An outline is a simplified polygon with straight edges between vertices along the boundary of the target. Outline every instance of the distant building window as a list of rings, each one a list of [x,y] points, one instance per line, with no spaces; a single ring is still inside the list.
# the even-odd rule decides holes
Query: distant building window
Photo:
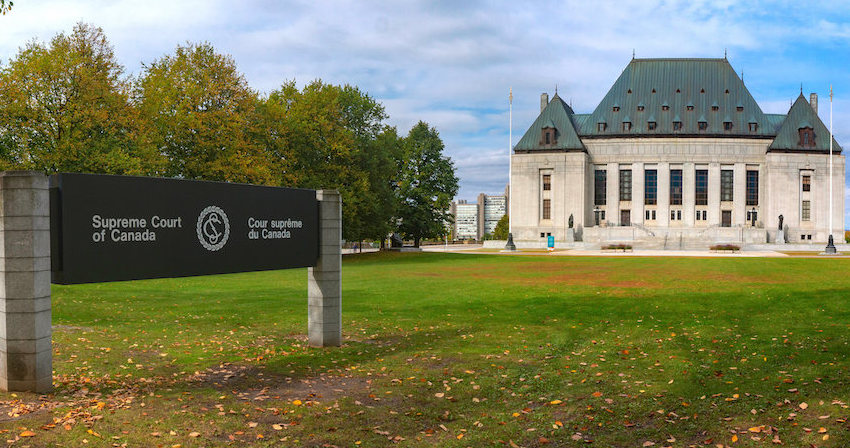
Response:
[[[694,110],[694,106],[689,104],[688,106],[687,104],[687,109],[688,111],[692,111]]]
[[[759,201],[759,184],[759,172],[755,170],[748,170],[746,173],[746,205],[751,206],[758,205]]]
[[[679,90],[681,89],[677,89],[676,92],[677,94],[682,92]]]
[[[698,129],[701,131],[706,131],[707,129],[708,123],[704,121],[702,121],[698,123]]]
[[[619,173],[619,193],[620,201],[632,201],[632,170],[621,170]]]
[[[802,202],[801,213],[801,220],[804,221],[810,221],[811,219],[811,201],[807,200],[803,200]]]
[[[543,189],[544,191],[548,191],[551,190],[551,175],[549,174],[544,174],[542,177]]]
[[[696,211],[696,215],[695,217],[697,221],[703,221],[707,220],[707,211],[705,210],[698,210]]]
[[[656,220],[656,210],[646,210],[645,213],[645,220],[649,221],[652,220],[652,221]]]
[[[624,132],[625,131],[630,131],[632,126],[632,123],[630,122],[623,122],[622,127]]]
[[[657,170],[652,169],[650,170],[645,170],[645,177],[644,181],[645,189],[644,196],[646,205],[657,205]]]
[[[594,205],[606,205],[607,187],[607,171],[603,169],[596,169],[594,175]]]
[[[803,175],[802,178],[802,191],[807,192],[811,191],[811,176],[809,175]]]
[[[673,130],[676,131],[680,131],[682,128],[682,122],[680,121],[674,121],[673,124]]]
[[[701,94],[704,94],[705,92],[704,88],[703,90],[702,88],[700,91]]]
[[[733,185],[734,175],[733,170],[721,170],[720,187],[720,201],[733,201]]]
[[[708,170],[695,170],[695,205],[707,205],[708,201]]]
[[[643,111],[645,107],[641,104],[642,105],[638,105],[637,108],[638,111]]]
[[[752,224],[753,220],[758,220],[758,211],[754,210],[748,210],[747,213],[747,222]]]
[[[740,105],[736,107],[736,109],[738,112],[742,112],[744,109],[744,107]]]
[[[749,131],[752,132],[756,132],[758,128],[758,124],[756,123],[749,123]]]
[[[712,111],[717,111],[719,110],[719,106],[717,105],[712,105],[711,108]]]
[[[618,112],[620,109],[620,107],[618,106],[613,106],[612,109],[613,112]]]
[[[731,122],[724,122],[724,130],[727,131],[731,131],[733,127],[733,123]]]
[[[549,199],[543,199],[542,215],[542,219],[546,220],[551,219],[551,200]]]
[[[667,104],[663,105],[662,106],[662,110],[664,111],[668,111],[669,109],[669,105],[665,105]]]
[[[804,148],[809,147],[814,147],[814,135],[812,127],[806,127],[798,129],[799,135],[799,146]]]
[[[670,172],[670,205],[681,205],[683,196],[683,171],[680,169],[671,169]]]
[[[607,126],[607,124],[605,123],[599,123],[597,124],[598,130],[598,132],[603,132],[606,130]]]
[[[647,126],[648,130],[655,130],[657,126],[657,123],[653,121],[651,121],[647,123]]]

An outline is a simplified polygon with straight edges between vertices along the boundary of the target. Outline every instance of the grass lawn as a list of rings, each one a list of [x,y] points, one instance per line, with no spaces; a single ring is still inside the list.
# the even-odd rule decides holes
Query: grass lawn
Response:
[[[677,447],[696,446],[850,447],[850,306],[850,259],[656,258],[497,256],[481,254],[387,253],[346,257],[343,264],[344,346],[336,349],[306,348],[306,276],[305,269],[192,278],[53,287],[55,393],[48,395],[0,393],[2,435],[16,446],[242,446],[524,446]]]

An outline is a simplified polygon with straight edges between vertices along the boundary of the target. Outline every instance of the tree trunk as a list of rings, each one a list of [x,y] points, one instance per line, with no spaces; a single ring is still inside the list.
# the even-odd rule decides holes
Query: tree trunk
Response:
[[[415,237],[414,240],[414,247],[418,248],[419,246],[420,248],[420,239],[419,237]]]

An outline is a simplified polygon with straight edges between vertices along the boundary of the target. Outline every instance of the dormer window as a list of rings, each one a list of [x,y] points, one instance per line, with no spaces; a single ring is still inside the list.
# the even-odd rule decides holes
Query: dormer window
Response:
[[[736,111],[741,112],[745,109],[744,108],[743,105],[739,105],[737,106],[736,107]]]
[[[680,89],[677,88],[676,92],[677,94],[681,93]]]
[[[694,109],[694,105],[692,103],[688,103],[686,107],[687,110],[689,111],[693,111]]]
[[[731,131],[733,127],[733,123],[731,121],[727,121],[723,123],[724,125],[724,131]]]
[[[698,127],[699,131],[705,131],[707,130],[708,124],[704,119],[701,119],[698,123]]]
[[[600,132],[604,132],[607,128],[607,123],[603,122],[599,122],[598,124],[597,122],[597,131]]]
[[[649,121],[647,124],[647,129],[650,130],[655,130],[657,127],[657,122],[653,121]]]
[[[719,109],[719,107],[717,103],[713,103],[711,107],[711,110],[714,111],[718,111]]]
[[[701,94],[704,94],[705,92],[704,88],[703,90],[702,88],[700,91]]]
[[[682,129],[682,122],[680,121],[674,121],[673,124],[673,130],[676,131],[681,131]]]
[[[615,104],[612,108],[613,113],[614,112],[618,112],[620,109],[620,107],[616,105]]]
[[[758,128],[758,124],[754,122],[750,122],[749,125],[749,132],[756,132]]]
[[[665,102],[666,103],[662,104],[662,110],[664,111],[668,111],[669,109],[669,105]]]
[[[799,129],[799,146],[805,148],[809,148],[814,147],[815,140],[813,131],[812,127],[806,126]]]
[[[541,144],[546,145],[551,145],[557,143],[556,138],[556,129],[552,127],[547,126],[542,129]]]
[[[632,127],[632,123],[629,121],[624,121],[622,124],[622,129],[625,133],[626,132],[630,131]]]
[[[638,111],[642,111],[646,108],[645,107],[642,103],[637,105],[637,109]]]

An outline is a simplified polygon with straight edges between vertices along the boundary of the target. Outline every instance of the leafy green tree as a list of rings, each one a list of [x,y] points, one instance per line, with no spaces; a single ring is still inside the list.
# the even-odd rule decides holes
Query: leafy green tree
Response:
[[[131,84],[123,72],[102,29],[78,22],[70,35],[59,34],[47,45],[34,41],[27,44],[0,74],[0,157],[4,168],[28,169],[49,172],[87,172],[117,174],[155,174],[161,165],[161,159],[148,140],[144,122],[140,119],[130,100]]]
[[[406,239],[413,239],[417,248],[423,238],[434,238],[445,234],[445,222],[452,222],[449,210],[451,200],[458,192],[458,179],[455,175],[453,163],[449,158],[443,156],[444,145],[436,129],[431,127],[426,123],[421,121],[413,127],[404,141],[398,181],[398,216],[401,221],[398,229]]]
[[[210,43],[190,44],[177,46],[174,54],[164,56],[145,67],[136,87],[136,100],[141,113],[152,125],[153,142],[168,161],[166,175],[186,178],[262,184],[275,184],[277,179],[278,162],[266,152],[257,137],[259,121],[258,110],[259,99],[256,92],[252,90],[230,56],[218,54]]]
[[[14,4],[14,2],[10,0],[8,1],[4,0],[0,0],[0,15],[4,15],[9,11],[10,11]]]
[[[493,233],[493,239],[498,240],[507,240],[508,236],[509,222],[509,218],[508,214],[506,214],[498,221]]]
[[[396,156],[400,143],[394,128],[385,127],[382,123],[386,116],[383,106],[355,87],[330,85],[316,79],[299,90],[292,80],[271,93],[262,106],[262,138],[272,154],[280,161],[279,184],[286,186],[309,188],[330,188],[340,190],[343,202],[343,237],[351,241],[384,238],[390,227],[389,223],[395,206],[392,186]]]

